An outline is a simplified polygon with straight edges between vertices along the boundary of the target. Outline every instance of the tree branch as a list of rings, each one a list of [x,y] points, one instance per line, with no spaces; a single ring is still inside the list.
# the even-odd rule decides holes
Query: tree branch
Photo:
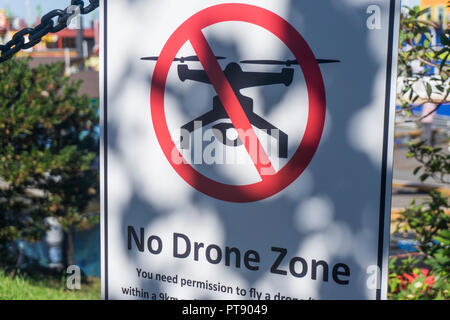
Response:
[[[441,102],[431,111],[425,115],[422,116],[416,119],[406,120],[399,123],[405,123],[418,122],[425,118],[429,116],[440,108],[443,103]]]
[[[417,57],[418,60],[430,66],[440,68],[440,65],[436,63],[430,61],[420,57]],[[440,71],[446,74],[446,75],[450,77],[450,72],[447,71],[443,69]]]

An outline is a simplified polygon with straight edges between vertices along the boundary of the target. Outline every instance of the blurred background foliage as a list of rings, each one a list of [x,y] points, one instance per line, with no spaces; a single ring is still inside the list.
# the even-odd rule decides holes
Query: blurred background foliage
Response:
[[[66,232],[71,232],[72,228],[85,230],[98,222],[98,215],[89,215],[84,212],[91,201],[98,197],[98,170],[93,164],[99,152],[99,140],[95,127],[98,123],[98,105],[92,104],[87,97],[77,94],[81,83],[72,81],[64,75],[64,64],[42,64],[34,68],[29,67],[29,59],[12,59],[0,65],[0,232],[0,263],[4,269],[14,273],[22,265],[20,249],[16,241],[20,239],[31,242],[40,240],[49,228],[48,217],[55,218]],[[65,260],[66,264],[73,264],[73,249],[69,243]]]
[[[427,299],[449,299],[450,250],[449,209],[448,197],[432,190],[427,200],[419,204],[413,199],[409,205],[394,222],[398,233],[412,233],[416,240],[416,252],[391,257],[389,267],[389,284],[388,295],[389,299],[406,299],[410,300]],[[423,18],[429,13],[430,8],[421,9],[417,6],[412,8],[404,8],[401,19],[398,65],[399,85],[397,100],[401,107],[396,118],[406,122],[419,122],[443,106],[448,100],[450,89],[448,84],[450,73],[448,62],[450,51],[450,33],[446,26]],[[449,184],[448,176],[450,172],[450,154],[441,147],[434,147],[431,141],[421,140],[417,142],[410,142],[407,157],[416,159],[419,164],[414,170],[413,174],[423,181],[430,177],[443,184]],[[434,104],[433,110],[419,116],[414,116],[413,110],[426,102]],[[439,33],[440,46],[433,45],[433,38]],[[420,94],[420,85],[424,90],[426,95]],[[430,72],[432,67],[434,72]]]

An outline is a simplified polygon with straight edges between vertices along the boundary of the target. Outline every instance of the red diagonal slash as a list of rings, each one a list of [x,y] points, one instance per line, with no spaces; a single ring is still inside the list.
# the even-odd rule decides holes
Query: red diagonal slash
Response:
[[[233,125],[239,134],[239,136],[252,160],[260,176],[264,181],[264,175],[272,175],[276,173],[269,158],[259,140],[243,109],[216,58],[212,50],[202,32],[199,30],[188,37],[199,59],[222,103]],[[257,142],[256,154],[251,148],[250,144]]]

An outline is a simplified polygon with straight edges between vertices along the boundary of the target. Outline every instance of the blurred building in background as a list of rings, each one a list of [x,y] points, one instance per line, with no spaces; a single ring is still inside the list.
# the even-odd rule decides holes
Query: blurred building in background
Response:
[[[71,27],[64,29],[57,33],[49,34],[43,37],[41,42],[32,48],[21,51],[15,55],[18,57],[31,57],[31,67],[44,63],[64,62],[66,74],[76,80],[81,79],[83,82],[80,94],[86,94],[92,99],[98,100],[99,94],[99,83],[98,79],[99,61],[99,29],[100,25],[98,20],[92,20],[89,26],[80,29],[81,22],[71,24]],[[15,16],[9,10],[0,8],[0,44],[4,44],[11,40],[16,32],[28,26],[24,18]],[[39,24],[42,13],[38,5],[36,12],[36,20],[31,26],[35,26]],[[81,42],[77,40],[81,33]]]
[[[66,28],[57,33],[45,35],[41,42],[32,48],[21,51],[17,54],[17,57],[23,57],[28,56],[33,58],[33,64],[46,63],[61,61],[65,62],[67,74],[70,75],[78,72],[86,67],[98,71],[99,37],[99,20],[91,22],[89,26],[84,28]],[[10,41],[16,32],[28,26],[23,18],[14,16],[12,13],[0,8],[0,44],[4,44]],[[40,22],[40,14],[38,17],[31,27],[38,25]],[[81,43],[77,43],[77,36],[81,33]]]
[[[421,9],[429,8],[429,11],[424,15],[424,19],[434,21],[441,25],[442,29],[446,29],[448,24],[450,23],[450,8],[447,7],[447,0],[421,0],[420,5]]]

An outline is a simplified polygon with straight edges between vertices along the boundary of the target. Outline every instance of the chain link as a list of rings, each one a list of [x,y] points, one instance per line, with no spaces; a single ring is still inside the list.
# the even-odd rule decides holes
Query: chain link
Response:
[[[11,40],[5,44],[0,46],[0,63],[1,63],[9,59],[22,49],[28,49],[38,44],[45,35],[58,32],[67,27],[73,17],[77,15],[77,11],[83,15],[87,14],[99,7],[99,0],[88,0],[89,4],[85,6],[84,1],[78,0],[71,0],[71,5],[64,10],[56,9],[49,12],[41,18],[41,23],[33,28],[25,28],[15,33]],[[74,6],[78,7],[75,11]]]

